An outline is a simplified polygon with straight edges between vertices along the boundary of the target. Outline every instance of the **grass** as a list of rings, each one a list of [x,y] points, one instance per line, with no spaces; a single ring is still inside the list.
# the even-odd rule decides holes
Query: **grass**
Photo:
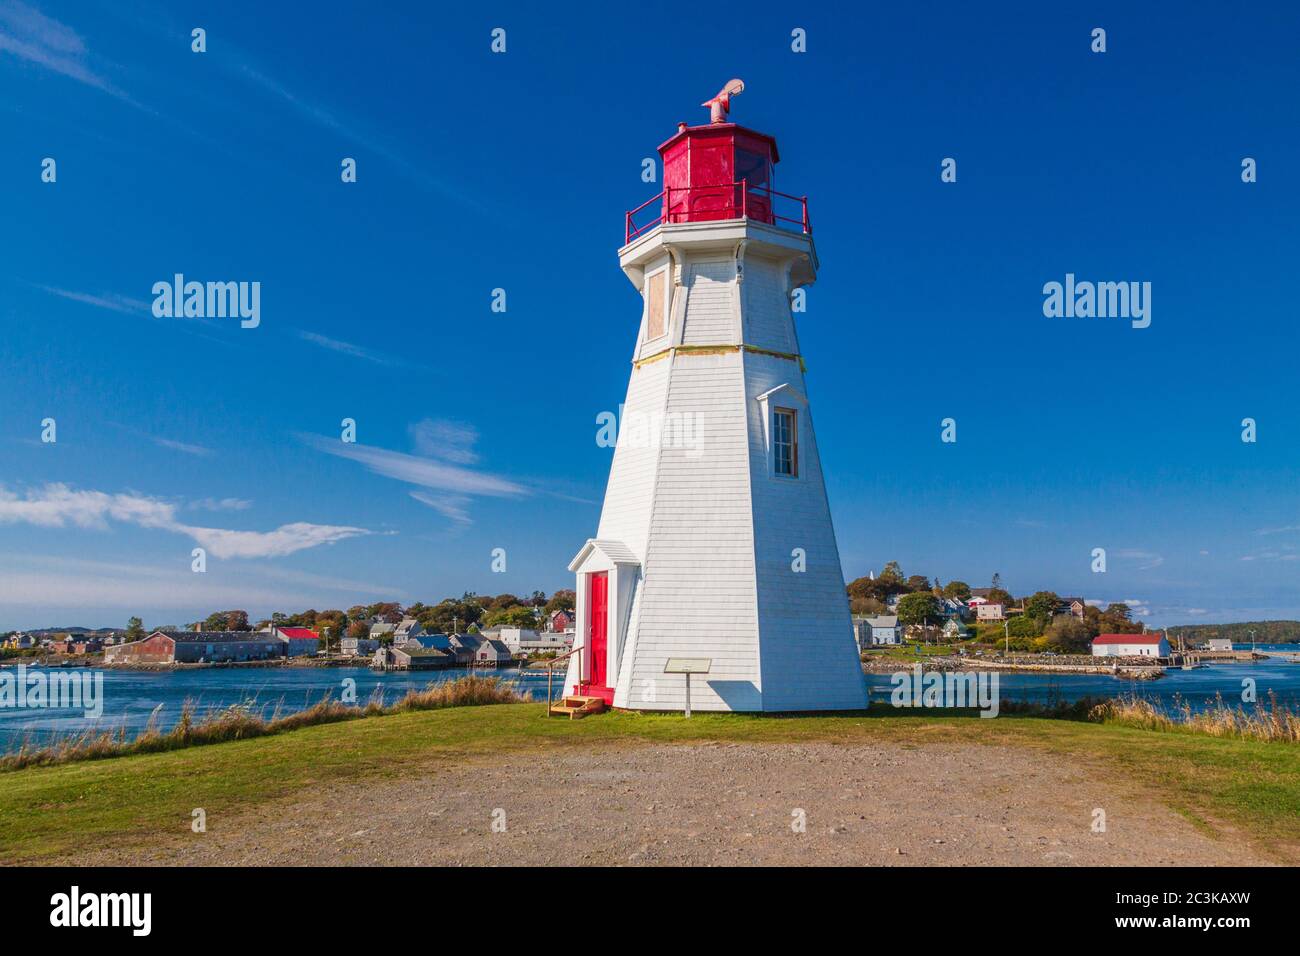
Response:
[[[128,740],[124,726],[115,731],[89,731],[63,738],[44,746],[33,746],[26,740],[15,753],[0,757],[0,772],[32,767],[167,751],[279,734],[315,725],[422,710],[521,702],[528,698],[514,687],[498,678],[469,675],[450,681],[431,683],[423,690],[410,690],[393,705],[384,705],[381,689],[363,706],[348,705],[327,696],[308,708],[283,716],[276,712],[267,718],[265,711],[243,703],[211,711],[196,720],[196,705],[188,699],[183,705],[178,723],[168,731],[160,731],[155,723],[156,710],[141,733]]]
[[[1268,701],[1249,711],[1240,706],[1231,709],[1218,694],[1214,706],[1195,712],[1187,702],[1176,703],[1171,711],[1142,698],[1110,699],[1101,701],[1089,708],[1088,719],[1101,723],[1115,723],[1144,729],[1209,735],[1216,737],[1292,743],[1300,742],[1300,714],[1288,706],[1279,704],[1275,693],[1270,693]]]
[[[221,744],[30,768],[20,773],[0,774],[0,862],[23,863],[73,859],[86,849],[147,847],[188,836],[192,809],[205,808],[211,830],[240,812],[295,812],[292,798],[322,785],[389,778],[503,753],[536,752],[541,761],[557,747],[589,748],[703,742],[886,744],[923,747],[937,743],[1030,747],[1116,775],[1159,800],[1209,832],[1239,831],[1284,861],[1300,861],[1300,748],[1254,740],[1018,715],[989,720],[946,711],[903,715],[889,708],[835,715],[698,714],[688,721],[679,715],[617,711],[580,721],[547,719],[544,704],[523,703],[394,712],[382,718],[329,723]]]

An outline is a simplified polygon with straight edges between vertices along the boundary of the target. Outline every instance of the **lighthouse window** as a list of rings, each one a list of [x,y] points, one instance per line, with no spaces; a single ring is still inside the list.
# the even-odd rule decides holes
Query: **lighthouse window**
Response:
[[[777,475],[797,477],[798,460],[797,455],[797,413],[794,409],[775,408],[773,412],[773,447],[774,469]]]
[[[647,306],[647,329],[646,336],[647,340],[655,339],[663,335],[665,331],[665,288],[666,270],[662,270],[649,277],[646,296]]]
[[[765,185],[768,180],[768,160],[765,155],[745,150],[738,149],[735,154],[736,181],[746,181],[750,188]]]

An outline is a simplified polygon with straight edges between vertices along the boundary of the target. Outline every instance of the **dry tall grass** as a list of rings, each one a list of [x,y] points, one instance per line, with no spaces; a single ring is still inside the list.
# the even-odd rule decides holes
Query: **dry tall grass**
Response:
[[[92,730],[59,739],[45,745],[34,745],[26,739],[16,752],[0,757],[0,771],[86,760],[156,752],[276,734],[308,726],[412,711],[521,702],[529,699],[513,682],[471,674],[454,680],[429,684],[424,690],[410,690],[394,704],[384,705],[382,689],[378,687],[364,706],[344,704],[327,695],[309,708],[282,716],[278,707],[268,718],[264,707],[238,703],[197,716],[197,706],[187,699],[176,724],[165,732],[157,727],[157,708],[143,730],[129,740],[124,726],[116,730]]]
[[[1115,723],[1146,729],[1202,733],[1214,736],[1269,741],[1300,742],[1300,713],[1285,704],[1279,704],[1275,693],[1269,693],[1267,702],[1260,702],[1248,710],[1244,706],[1230,707],[1218,693],[1212,706],[1195,712],[1186,701],[1176,702],[1170,710],[1142,698],[1132,698],[1104,701],[1093,706],[1088,715],[1089,720],[1102,723]]]

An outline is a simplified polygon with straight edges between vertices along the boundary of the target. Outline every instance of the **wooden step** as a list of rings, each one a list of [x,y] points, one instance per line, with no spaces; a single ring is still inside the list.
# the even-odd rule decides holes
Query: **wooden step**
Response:
[[[566,715],[571,719],[580,719],[588,715],[601,713],[605,708],[605,703],[602,698],[577,695],[572,695],[561,698],[559,702],[551,706],[550,711],[551,715]]]

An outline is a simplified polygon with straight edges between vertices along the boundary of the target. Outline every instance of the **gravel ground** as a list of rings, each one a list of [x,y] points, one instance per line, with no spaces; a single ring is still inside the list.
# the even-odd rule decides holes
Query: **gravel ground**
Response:
[[[649,865],[1247,865],[1267,862],[1234,833],[1215,840],[1112,773],[1061,755],[977,745],[718,745],[642,746],[483,758],[388,779],[323,785],[292,800],[224,817],[220,807],[206,806],[208,833],[191,835],[184,820],[177,835],[147,849],[103,849],[80,864],[247,865]],[[1105,810],[1106,832],[1094,833],[1094,809]]]

